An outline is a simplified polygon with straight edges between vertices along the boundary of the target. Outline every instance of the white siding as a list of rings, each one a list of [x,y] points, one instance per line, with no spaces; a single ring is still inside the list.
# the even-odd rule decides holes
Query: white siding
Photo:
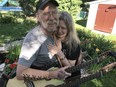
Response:
[[[115,34],[116,36],[116,17],[115,20],[113,28],[112,34]]]
[[[97,12],[98,6],[100,4],[112,4],[116,5],[116,0],[101,0],[97,1],[93,1],[89,3],[90,5],[88,16],[87,25],[86,23],[86,28],[91,29],[89,30],[94,30],[94,26]],[[113,30],[112,33],[115,33],[116,31],[116,22],[115,20],[114,26],[112,30]]]
[[[98,5],[99,4],[91,4],[90,7],[88,17],[87,23],[86,27],[93,30],[95,22],[96,16]]]

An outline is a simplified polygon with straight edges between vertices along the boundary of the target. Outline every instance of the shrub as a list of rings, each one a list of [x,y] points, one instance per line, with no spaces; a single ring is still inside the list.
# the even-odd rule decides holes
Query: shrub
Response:
[[[0,18],[0,23],[6,24],[9,23],[15,23],[15,18],[14,18],[10,16],[4,16]]]
[[[8,52],[9,50],[9,52],[6,57],[5,62],[5,68],[4,68],[2,76],[4,76],[2,77],[9,79],[7,78],[12,78],[12,75],[10,75],[11,71],[16,70],[18,57],[19,55],[21,46],[19,45],[16,45],[9,47]]]
[[[77,31],[78,33],[78,35],[82,43],[81,44],[82,50],[86,50],[92,57],[97,56],[101,53],[105,52],[106,51],[110,50],[114,51],[114,49],[115,43],[112,43],[112,41],[106,39],[105,36],[98,34],[96,34],[90,31],[90,30],[81,29]]]
[[[15,62],[17,62],[20,52],[20,50],[21,46],[19,45],[13,45],[15,46],[11,46],[8,48],[9,54],[7,54],[6,58],[7,62],[4,63],[11,64]]]

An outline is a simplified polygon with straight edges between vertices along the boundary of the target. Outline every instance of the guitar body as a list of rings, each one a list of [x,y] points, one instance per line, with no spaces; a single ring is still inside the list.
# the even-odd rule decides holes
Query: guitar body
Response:
[[[56,86],[64,83],[62,80],[52,79],[52,80],[48,80],[46,81],[46,80],[38,80],[38,81],[33,81],[33,85],[32,86],[29,86],[29,87],[47,87],[48,85],[53,85]],[[13,79],[9,79],[9,81],[7,82],[6,87],[28,87],[25,85],[24,80],[17,80],[17,78],[15,77]],[[34,86],[33,86],[34,85]],[[50,87],[50,86],[49,86]]]
[[[23,80],[17,80],[16,76],[15,78],[11,79],[9,79],[6,85],[6,87],[26,87],[26,86]]]

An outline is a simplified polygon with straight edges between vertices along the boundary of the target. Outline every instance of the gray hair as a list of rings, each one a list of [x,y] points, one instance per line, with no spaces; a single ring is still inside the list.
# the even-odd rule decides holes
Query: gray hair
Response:
[[[63,20],[65,23],[67,27],[68,31],[66,38],[66,44],[69,48],[69,50],[73,50],[73,49],[77,48],[77,47],[80,43],[80,41],[75,28],[74,27],[74,22],[72,17],[69,13],[65,11],[61,11],[60,13],[59,11],[59,20]]]

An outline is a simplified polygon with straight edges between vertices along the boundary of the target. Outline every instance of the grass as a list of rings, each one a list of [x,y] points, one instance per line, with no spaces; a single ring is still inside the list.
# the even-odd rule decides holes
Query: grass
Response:
[[[12,40],[16,38],[20,38],[20,35],[19,30],[21,33],[21,30],[17,29],[14,28],[17,26],[19,26],[19,24],[1,24],[0,27],[1,28],[0,31],[0,43],[4,43],[4,42]],[[15,31],[16,31],[16,32],[15,33]],[[17,33],[18,33],[18,34],[17,35]]]
[[[22,39],[28,32],[35,24],[31,22],[26,22],[28,21],[22,23],[18,23],[12,24],[14,23],[8,24],[0,24],[0,44],[4,43],[5,42],[12,41],[10,40]]]
[[[81,87],[116,87],[116,82],[115,84],[116,80],[115,78],[116,76],[115,72],[116,74],[116,70],[114,70],[108,73],[102,77],[89,81],[82,84]]]
[[[108,39],[109,40],[116,41],[116,35],[110,35],[105,37]]]

